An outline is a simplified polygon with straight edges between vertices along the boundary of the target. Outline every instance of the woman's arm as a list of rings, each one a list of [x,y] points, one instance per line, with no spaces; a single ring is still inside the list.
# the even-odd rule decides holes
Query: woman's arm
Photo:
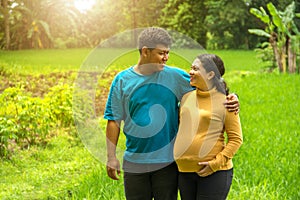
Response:
[[[228,160],[233,158],[234,155],[240,147],[243,141],[241,125],[239,115],[232,112],[227,111],[226,113],[225,122],[225,130],[227,134],[228,138],[228,142],[225,147],[221,152],[217,154],[215,159],[211,161],[209,161],[209,165],[213,171],[217,171],[218,170],[224,165],[228,162]]]

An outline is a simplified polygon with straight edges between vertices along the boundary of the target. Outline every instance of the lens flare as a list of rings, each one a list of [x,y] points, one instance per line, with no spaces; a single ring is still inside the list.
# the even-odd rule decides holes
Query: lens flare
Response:
[[[95,5],[96,1],[97,0],[75,0],[74,2],[74,6],[81,12],[87,12],[85,11],[89,10]]]

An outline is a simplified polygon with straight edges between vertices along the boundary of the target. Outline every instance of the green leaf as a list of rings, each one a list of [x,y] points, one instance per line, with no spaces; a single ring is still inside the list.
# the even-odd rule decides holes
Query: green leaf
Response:
[[[266,24],[269,24],[270,20],[269,16],[268,16],[265,11],[261,6],[260,10],[256,9],[257,8],[252,8],[250,9],[250,13],[257,17],[258,18],[263,22]]]
[[[269,38],[271,35],[265,31],[260,29],[248,29],[248,32],[252,34],[257,34],[255,35],[263,36]]]
[[[274,24],[279,30],[279,31],[284,32],[285,32],[285,27],[282,20],[281,15],[280,17],[279,13],[274,5],[271,2],[267,4],[267,7],[272,17],[272,20]]]
[[[43,28],[45,32],[48,37],[48,38],[52,40],[53,38],[52,37],[48,23],[42,20],[38,20],[38,22]]]

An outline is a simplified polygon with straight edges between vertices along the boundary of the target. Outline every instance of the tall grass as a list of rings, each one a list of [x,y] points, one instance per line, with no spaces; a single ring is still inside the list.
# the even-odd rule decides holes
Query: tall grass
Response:
[[[300,131],[299,127],[300,109],[300,75],[280,75],[276,73],[264,73],[260,68],[259,62],[256,58],[255,53],[251,51],[213,51],[224,60],[226,68],[225,79],[228,83],[231,90],[239,95],[241,109],[240,114],[243,131],[244,142],[234,159],[234,178],[228,200],[279,200],[289,200],[300,199],[300,193],[297,185],[300,179],[299,174],[299,137]],[[70,145],[69,140],[56,138],[46,149],[31,149],[27,151],[16,151],[12,161],[1,161],[0,166],[0,198],[5,199],[106,199],[124,199],[122,176],[120,181],[113,181],[107,177],[104,163],[96,162],[92,155],[88,153],[82,145]],[[0,63],[5,67],[10,67],[13,73],[18,73],[21,68],[23,73],[27,74],[36,73],[42,73],[63,70],[77,70],[88,54],[89,50],[66,50],[66,54],[62,51],[47,50],[43,51],[0,52]],[[137,59],[136,56],[123,57],[114,61],[116,66],[121,65],[125,67],[136,63]],[[190,67],[188,63],[183,62],[178,64],[180,57],[171,55],[169,65],[181,65],[186,71]],[[40,57],[40,61],[34,59]],[[125,142],[122,138],[120,143]]]

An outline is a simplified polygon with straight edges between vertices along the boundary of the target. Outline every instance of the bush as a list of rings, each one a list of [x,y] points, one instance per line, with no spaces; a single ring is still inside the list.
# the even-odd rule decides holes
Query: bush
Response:
[[[50,119],[49,110],[43,103],[42,99],[30,97],[28,94],[26,94],[22,88],[8,88],[0,95],[0,101],[3,106],[3,108],[0,113],[0,128],[1,126],[0,135],[1,140],[0,147],[0,156],[7,156],[9,152],[9,146],[14,143],[23,148],[36,143],[45,141],[46,137],[49,133],[50,129]]]
[[[72,108],[72,95],[73,91],[72,87],[66,84],[60,84],[51,88],[49,93],[45,95],[44,104],[49,108],[52,127],[69,127],[73,125]]]
[[[3,107],[0,112],[0,157],[7,157],[10,153],[14,144],[21,148],[28,148],[30,145],[46,143],[49,136],[58,127],[73,127],[72,108],[72,87],[65,84],[61,84],[51,88],[49,93],[43,99],[38,97],[32,97],[21,88],[13,87],[5,89],[4,91],[0,96],[0,102]]]

